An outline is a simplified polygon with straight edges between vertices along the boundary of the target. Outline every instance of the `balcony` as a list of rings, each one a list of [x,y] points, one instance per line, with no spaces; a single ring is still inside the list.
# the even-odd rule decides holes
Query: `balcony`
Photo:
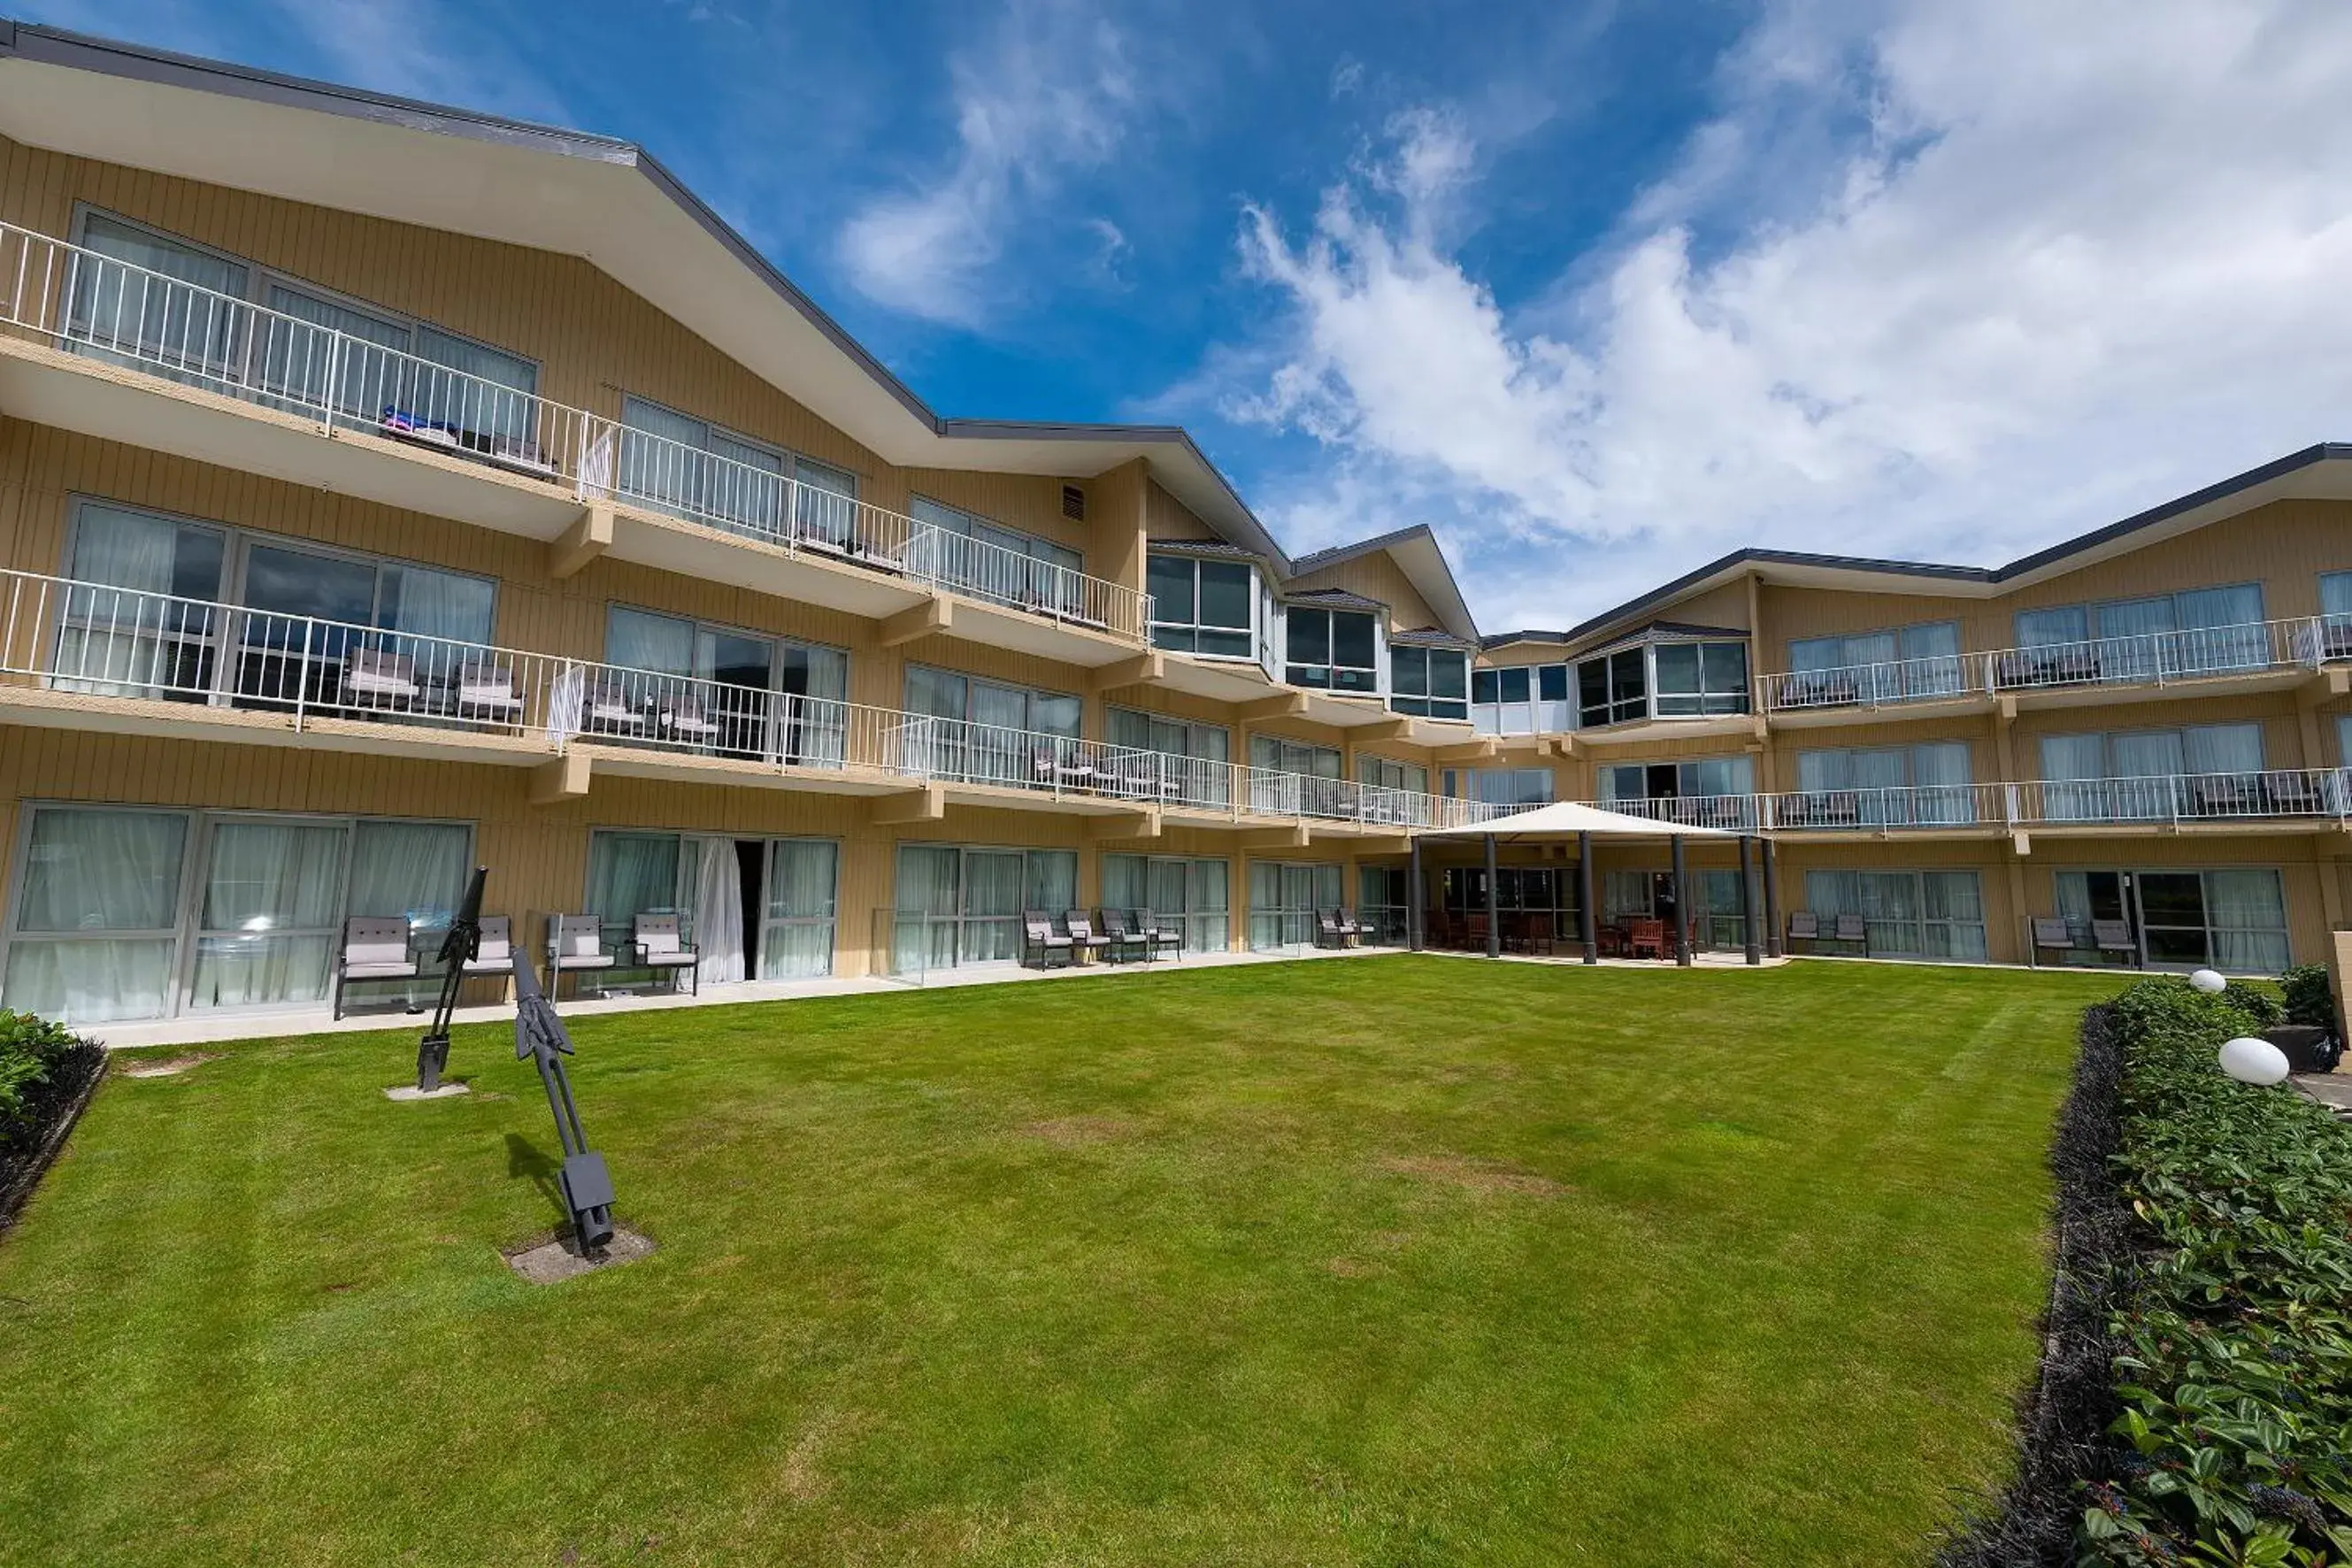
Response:
[[[1318,822],[1348,833],[1385,837],[1485,820],[1496,809],[1452,799],[649,670],[10,571],[0,571],[0,718],[15,723],[346,750],[530,768],[570,751],[588,754],[598,771],[718,784],[752,784],[875,796],[936,784],[954,803],[1104,816],[1164,809],[1196,826]]]
[[[738,461],[5,223],[0,226],[0,409],[26,418],[550,541],[564,535],[591,500],[630,509],[610,548],[615,558],[703,575],[872,616],[893,615],[949,593],[966,608],[953,634],[1091,667],[1112,662],[1142,646],[1150,611],[1144,593]]]
[[[1765,710],[1775,723],[1833,722],[1895,708],[1917,717],[1982,705],[1998,697],[2030,708],[2098,701],[2118,688],[2194,695],[2222,686],[2234,690],[2292,685],[2328,664],[2352,661],[2352,618],[2322,616],[2138,635],[1765,676],[1759,686]]]
[[[1809,835],[1989,837],[2022,828],[2067,831],[2158,830],[2239,832],[2352,826],[2352,769],[2315,769],[2063,782],[2031,782],[1788,792],[1778,794],[1647,798],[1591,803],[1604,809],[1653,820],[1742,832]]]

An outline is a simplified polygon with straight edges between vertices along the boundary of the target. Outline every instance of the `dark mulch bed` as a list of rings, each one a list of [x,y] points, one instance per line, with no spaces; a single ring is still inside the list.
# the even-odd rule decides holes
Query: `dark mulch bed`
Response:
[[[1936,1556],[1937,1568],[2059,1568],[2070,1562],[2084,1480],[2105,1473],[2106,1428],[2118,1414],[2105,1329],[2112,1289],[2129,1250],[2129,1211],[2122,1201],[2110,1161],[2119,1147],[2123,1047],[2111,1008],[2102,1005],[2085,1014],[2073,1088],[2063,1106],[2050,1160],[2057,1184],[2053,1288],[2043,1321],[2044,1347],[2037,1378],[2021,1410],[2019,1472],[1993,1510],[1967,1522]]]
[[[0,1140],[0,1231],[12,1224],[65,1140],[104,1073],[105,1051],[94,1043],[83,1042],[67,1054],[49,1073],[48,1079],[30,1093],[31,1117],[28,1125]]]

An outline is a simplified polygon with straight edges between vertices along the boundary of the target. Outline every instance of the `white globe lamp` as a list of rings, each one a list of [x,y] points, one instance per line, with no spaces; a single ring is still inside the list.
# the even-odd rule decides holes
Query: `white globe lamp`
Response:
[[[2224,1042],[2219,1051],[2219,1064],[2223,1073],[2239,1081],[2260,1086],[2276,1085],[2289,1076],[2290,1064],[2284,1053],[2269,1041],[2254,1037],[2237,1037]]]
[[[2189,977],[2189,983],[2198,992],[2209,994],[2218,994],[2226,989],[2226,981],[2221,973],[2210,968],[2201,968],[2193,972]]]

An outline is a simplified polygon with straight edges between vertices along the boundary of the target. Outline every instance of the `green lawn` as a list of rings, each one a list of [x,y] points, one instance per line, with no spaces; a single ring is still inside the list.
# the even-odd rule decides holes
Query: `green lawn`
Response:
[[[2048,1139],[2081,1008],[2117,988],[2091,977],[1815,963],[1762,973],[1557,968],[1402,956],[582,1019],[575,1027],[582,1110],[656,1257],[552,1288],[516,1280],[496,1252],[552,1226],[548,1108],[504,1027],[461,1030],[451,1065],[478,1092],[461,1101],[395,1107],[376,1092],[412,1070],[413,1033],[251,1042],[178,1079],[110,1079],[0,1257],[0,1561],[59,1564],[664,1563],[1898,1564],[2008,1463],[2007,1417],[2035,1359]]]

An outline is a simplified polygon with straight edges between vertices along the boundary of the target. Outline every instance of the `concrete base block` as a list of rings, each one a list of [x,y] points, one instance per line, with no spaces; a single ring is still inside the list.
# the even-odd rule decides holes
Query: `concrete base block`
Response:
[[[400,1102],[448,1099],[465,1095],[470,1092],[468,1085],[461,1082],[446,1082],[432,1091],[421,1091],[413,1084],[387,1088],[383,1091],[388,1100]]]
[[[612,1242],[600,1254],[584,1258],[579,1253],[570,1233],[530,1247],[501,1254],[508,1265],[525,1280],[536,1284],[551,1284],[601,1269],[624,1265],[651,1254],[656,1247],[649,1237],[626,1227],[616,1226]]]

